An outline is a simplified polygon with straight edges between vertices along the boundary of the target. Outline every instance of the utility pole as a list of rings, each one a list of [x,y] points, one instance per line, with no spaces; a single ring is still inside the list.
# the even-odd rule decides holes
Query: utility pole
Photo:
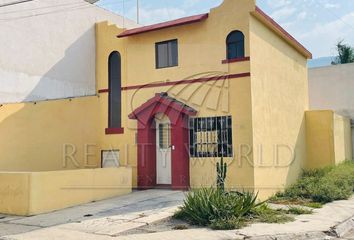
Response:
[[[139,4],[139,0],[137,0],[137,24],[139,24],[140,20],[140,15]]]

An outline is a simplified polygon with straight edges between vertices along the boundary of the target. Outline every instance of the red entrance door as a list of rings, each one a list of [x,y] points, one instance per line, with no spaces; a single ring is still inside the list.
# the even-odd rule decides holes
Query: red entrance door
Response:
[[[165,93],[160,93],[135,110],[135,111],[129,115],[129,118],[138,120],[137,144],[138,158],[138,188],[143,189],[154,188],[157,184],[157,174],[156,161],[157,157],[156,148],[156,127],[155,116],[163,114],[170,120],[171,136],[171,189],[188,189],[190,185],[189,166],[189,128],[188,124],[190,116],[195,116],[197,112],[190,107],[175,99],[170,97]]]

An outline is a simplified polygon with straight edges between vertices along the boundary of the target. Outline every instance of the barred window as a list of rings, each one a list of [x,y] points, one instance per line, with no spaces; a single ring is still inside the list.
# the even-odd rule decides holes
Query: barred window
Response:
[[[232,136],[232,116],[226,116],[224,117],[217,117],[195,118],[190,119],[189,125],[190,131],[190,153],[191,157],[233,157]]]

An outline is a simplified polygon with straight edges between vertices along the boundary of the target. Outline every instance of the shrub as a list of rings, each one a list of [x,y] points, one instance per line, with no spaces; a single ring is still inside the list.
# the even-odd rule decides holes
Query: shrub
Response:
[[[294,184],[288,188],[282,193],[278,193],[275,198],[290,199],[304,199],[309,200],[320,203],[326,203],[331,202],[337,200],[342,200],[347,199],[353,194],[354,186],[354,162],[349,161],[341,164],[335,167],[329,167],[317,170],[305,171],[300,179]]]
[[[245,215],[250,214],[252,210],[261,204],[256,202],[258,196],[251,193],[222,192],[222,190],[213,188],[201,188],[203,189],[194,190],[187,194],[184,204],[175,215],[176,218],[186,220],[195,225],[210,226],[216,229],[232,229],[237,228],[241,225],[242,219]]]

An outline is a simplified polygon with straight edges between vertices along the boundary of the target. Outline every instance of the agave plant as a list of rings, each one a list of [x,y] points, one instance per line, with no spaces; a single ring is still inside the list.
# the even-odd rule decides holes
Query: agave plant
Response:
[[[179,212],[174,217],[189,221],[193,224],[207,226],[217,221],[221,221],[228,222],[229,220],[236,221],[249,214],[256,208],[263,203],[257,203],[257,195],[248,192],[240,193],[225,192],[218,188],[202,188],[189,192],[186,196],[184,203]]]

